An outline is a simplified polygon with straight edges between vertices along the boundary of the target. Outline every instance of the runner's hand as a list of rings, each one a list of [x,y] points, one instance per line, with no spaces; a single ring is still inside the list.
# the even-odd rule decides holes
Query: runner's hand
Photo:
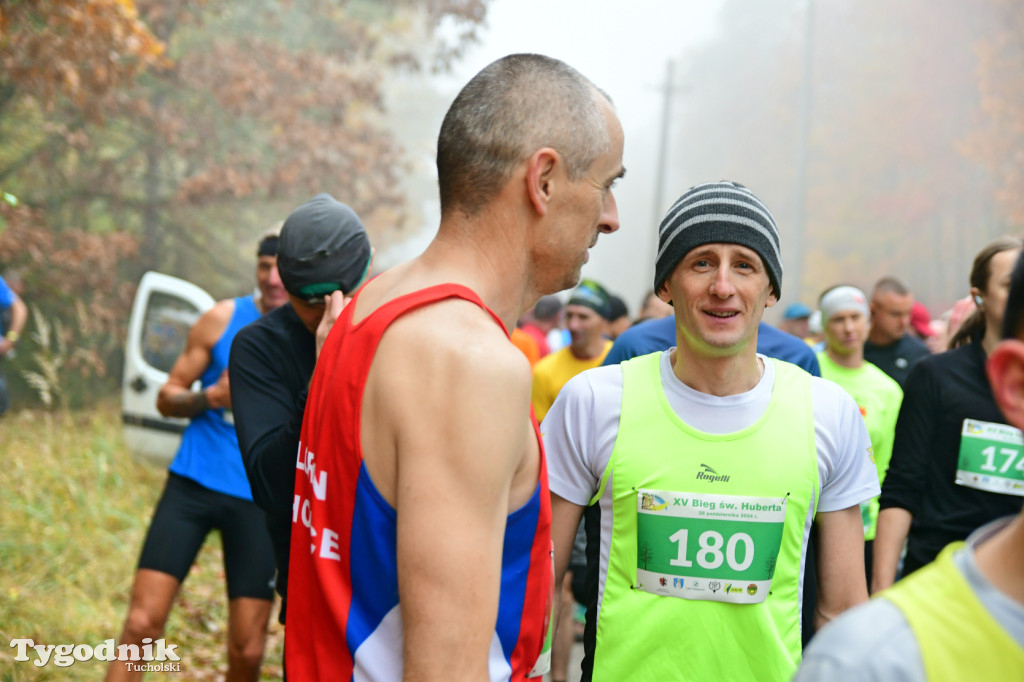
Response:
[[[209,387],[206,391],[207,398],[211,409],[225,408],[230,409],[231,405],[230,386],[227,368],[221,374],[217,382]]]
[[[350,297],[346,297],[344,293],[340,291],[336,291],[325,297],[325,309],[323,315],[316,332],[316,357],[319,358],[320,352],[327,337],[335,322],[340,316],[341,312],[351,299]]]

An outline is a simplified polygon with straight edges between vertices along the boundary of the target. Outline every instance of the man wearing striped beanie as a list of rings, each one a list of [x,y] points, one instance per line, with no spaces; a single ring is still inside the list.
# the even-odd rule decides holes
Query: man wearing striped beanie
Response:
[[[673,304],[677,347],[585,372],[566,383],[542,425],[549,465],[557,580],[585,505],[600,508],[600,560],[597,628],[589,626],[583,679],[738,679],[789,680],[799,663],[801,652],[800,598],[808,535],[817,526],[819,596],[815,620],[820,624],[867,598],[859,503],[879,493],[877,475],[869,457],[870,441],[855,402],[842,389],[791,364],[756,353],[758,327],[765,309],[779,301],[783,267],[778,228],[768,208],[744,186],[726,181],[695,186],[678,198],[661,223],[654,285],[660,298]]]
[[[782,264],[779,232],[773,217],[765,205],[745,187],[737,183],[723,181],[716,183],[708,183],[691,188],[675,202],[662,221],[659,230],[659,245],[655,276],[655,292],[659,291],[685,255],[698,246],[717,243],[725,243],[744,246],[752,250],[759,256],[770,283],[774,299],[771,306],[781,297]]]

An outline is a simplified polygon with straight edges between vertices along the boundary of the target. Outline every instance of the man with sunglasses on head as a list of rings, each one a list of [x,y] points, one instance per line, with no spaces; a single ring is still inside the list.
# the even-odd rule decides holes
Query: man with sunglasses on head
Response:
[[[266,512],[266,523],[273,544],[277,571],[276,589],[283,599],[279,622],[285,623],[288,564],[296,456],[308,387],[318,355],[318,326],[326,318],[319,340],[321,344],[327,328],[344,304],[344,296],[353,292],[369,275],[373,251],[360,219],[352,209],[323,192],[293,211],[284,223],[279,240],[278,267],[289,302],[240,331],[233,342],[230,358],[231,390],[240,450],[256,504]]]

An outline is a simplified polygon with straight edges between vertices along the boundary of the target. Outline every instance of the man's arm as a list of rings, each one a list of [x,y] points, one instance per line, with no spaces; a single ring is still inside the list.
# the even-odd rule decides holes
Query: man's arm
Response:
[[[911,372],[906,384],[895,428],[893,446],[880,500],[880,507],[873,553],[871,593],[875,593],[892,585],[895,580],[899,561],[914,515],[919,508],[927,487],[928,460],[939,408],[937,404],[938,387],[933,384],[930,363],[918,366]]]
[[[277,354],[268,345],[277,339],[267,339],[261,326],[253,325],[240,330],[233,341],[229,361],[230,387],[239,445],[254,501],[261,508],[268,512],[275,511],[290,516],[293,499],[296,456],[310,376],[292,377],[284,376],[286,369]],[[284,349],[284,352],[302,353],[301,349]]]
[[[868,599],[864,566],[864,554],[863,527],[859,504],[842,510],[818,513],[815,518],[818,542],[817,549],[818,596],[814,619],[815,628],[819,629],[847,609]]]
[[[577,530],[585,508],[569,501],[552,492],[551,497],[552,522],[551,531],[552,541],[554,549],[555,569],[555,585],[561,585],[568,566]]]
[[[539,447],[529,423],[530,370],[526,359],[480,309],[460,301],[440,303],[395,321],[381,340],[368,380],[363,404],[364,454],[370,475],[394,505],[397,513],[397,562],[404,637],[404,672],[406,680],[486,680],[489,650],[497,618],[505,524],[511,507],[518,507],[535,492],[539,473]],[[395,468],[389,472],[387,451],[393,448]],[[410,349],[429,349],[427,353],[409,353]]]
[[[28,312],[27,307],[20,297],[11,292],[13,299],[11,305],[11,319],[10,326],[1,340],[0,338],[0,358],[11,350],[23,332],[27,320]]]
[[[172,367],[167,381],[159,391],[156,406],[162,416],[191,418],[208,409],[231,407],[230,387],[226,370],[215,384],[199,391],[192,391],[191,387],[211,363],[211,350],[226,328],[234,311],[234,300],[220,301],[200,317],[190,331],[184,350]]]
[[[879,512],[873,550],[871,594],[873,594],[891,586],[895,581],[899,561],[913,518],[912,514],[907,510],[899,507],[888,507]]]

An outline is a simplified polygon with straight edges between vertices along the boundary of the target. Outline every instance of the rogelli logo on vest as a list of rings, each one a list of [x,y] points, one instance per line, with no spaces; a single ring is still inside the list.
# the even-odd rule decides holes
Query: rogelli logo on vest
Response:
[[[698,480],[705,480],[711,482],[727,482],[731,479],[729,475],[720,474],[713,468],[705,464],[701,464],[701,470],[698,471],[695,478]]]

